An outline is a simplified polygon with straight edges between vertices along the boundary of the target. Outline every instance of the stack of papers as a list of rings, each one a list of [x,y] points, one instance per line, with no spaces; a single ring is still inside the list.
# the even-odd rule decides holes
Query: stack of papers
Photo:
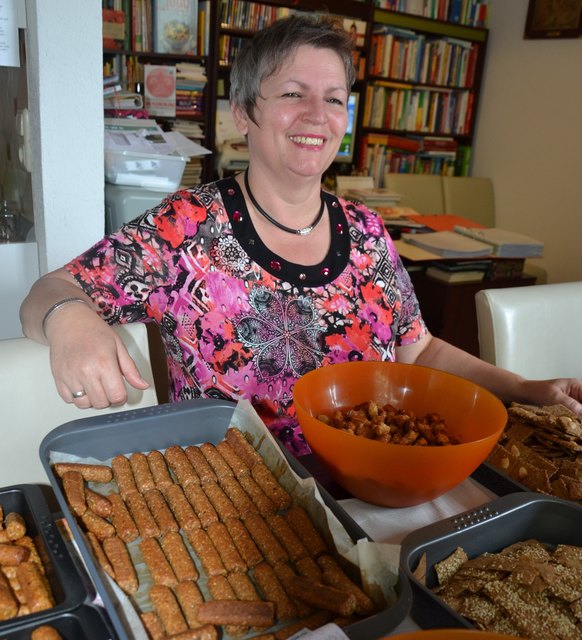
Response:
[[[141,94],[133,92],[123,91],[118,91],[105,96],[104,97],[104,109],[123,109],[136,110],[143,109],[143,98]]]
[[[398,205],[403,196],[385,188],[351,188],[346,191],[345,195],[346,199],[354,200],[362,203],[371,208],[382,207],[392,207]]]
[[[105,134],[104,145],[106,151],[158,155],[175,155],[187,158],[202,156],[212,152],[177,131],[164,132],[156,121],[151,119],[105,118]]]
[[[493,255],[500,257],[511,258],[529,258],[542,257],[544,245],[539,241],[525,235],[515,232],[509,231],[499,228],[487,228],[479,229],[462,226],[455,226],[454,230],[458,234],[489,244],[493,249]]]
[[[465,258],[489,256],[494,252],[491,245],[465,236],[459,233],[446,230],[428,233],[403,233],[401,237],[407,242],[425,250],[446,258]]]

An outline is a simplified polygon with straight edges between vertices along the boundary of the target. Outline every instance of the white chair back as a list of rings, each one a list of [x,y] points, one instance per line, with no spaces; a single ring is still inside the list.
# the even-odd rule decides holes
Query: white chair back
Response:
[[[445,210],[441,176],[428,174],[411,174],[391,173],[387,172],[384,176],[384,186],[392,191],[397,193],[402,196],[399,206],[406,207],[410,207],[421,214],[439,214],[448,213]]]
[[[463,217],[488,227],[495,227],[495,211],[493,181],[489,178],[469,177],[456,177],[442,176],[444,207],[445,213]]]
[[[531,379],[546,379],[558,377],[573,377],[582,378],[582,336],[579,319],[582,315],[582,282],[571,282],[482,290],[475,294],[480,354],[483,360],[512,371]]]
[[[0,399],[2,406],[2,440],[0,448],[0,487],[16,484],[29,483],[49,484],[39,456],[39,446],[44,436],[54,428],[67,422],[92,416],[151,406],[158,404],[150,360],[147,332],[145,324],[136,323],[115,327],[135,361],[142,375],[151,384],[147,390],[141,391],[128,387],[128,404],[101,410],[93,409],[81,410],[74,405],[65,403],[58,394],[50,368],[48,348],[27,338],[0,340]]]

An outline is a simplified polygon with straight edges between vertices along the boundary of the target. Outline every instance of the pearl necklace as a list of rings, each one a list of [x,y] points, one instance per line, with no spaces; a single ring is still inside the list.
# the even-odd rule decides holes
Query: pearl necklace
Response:
[[[248,167],[245,171],[244,176],[245,187],[249,197],[254,207],[261,215],[275,226],[288,233],[295,235],[305,236],[311,233],[321,220],[325,209],[325,205],[323,195],[320,195],[321,201],[321,205],[317,216],[311,224],[301,229],[295,229],[284,225],[278,221],[269,214],[259,205],[250,188],[248,177]]]

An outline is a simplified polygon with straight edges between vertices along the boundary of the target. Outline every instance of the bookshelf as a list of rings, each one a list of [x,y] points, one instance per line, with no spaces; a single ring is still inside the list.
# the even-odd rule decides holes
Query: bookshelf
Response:
[[[147,67],[176,67],[176,111],[169,115],[150,112],[150,117],[154,118],[164,130],[177,130],[208,149],[214,147],[216,94],[212,71],[216,40],[214,36],[217,12],[216,2],[212,0],[183,0],[176,4],[188,17],[164,15],[167,0],[102,0],[104,21],[103,60],[104,80],[109,74],[118,80],[120,90],[145,95],[145,73]],[[214,176],[213,156],[209,155],[193,159],[186,166],[184,181],[193,184],[210,181]],[[116,39],[106,38],[106,17],[113,11],[123,16],[123,28]],[[106,110],[105,115],[111,117],[124,117],[129,114],[123,109],[112,109]],[[163,23],[170,26],[164,30]],[[177,42],[181,36],[183,43]]]
[[[247,39],[257,31],[267,26],[277,19],[288,16],[295,12],[319,12],[331,15],[344,22],[347,31],[353,25],[357,32],[354,59],[358,68],[361,69],[361,78],[364,78],[364,53],[366,49],[368,22],[372,5],[369,1],[355,0],[336,0],[333,4],[323,0],[292,0],[287,2],[280,0],[220,0],[216,69],[219,80],[220,97],[228,97],[229,85],[228,81],[230,66],[237,52]]]
[[[370,52],[366,75],[364,109],[360,125],[360,146],[359,169],[375,178],[377,184],[382,186],[384,172],[467,176],[470,172],[471,151],[488,37],[485,2],[453,2],[424,3],[425,15],[406,14],[383,7],[408,4],[400,2],[376,2],[380,7],[374,7],[371,32],[369,36]]]
[[[121,9],[126,14],[124,38],[113,46],[109,40],[104,49],[104,65],[117,70],[124,86],[143,94],[143,68],[145,64],[164,65],[195,64],[204,70],[206,77],[200,111],[175,118],[157,118],[164,128],[170,129],[183,123],[200,124],[199,143],[215,152],[202,161],[201,182],[216,178],[215,116],[218,98],[228,98],[230,65],[241,45],[259,29],[292,12],[323,12],[343,20],[345,30],[355,29],[356,44],[354,58],[359,73],[355,88],[360,98],[356,131],[356,151],[353,165],[333,165],[329,173],[357,173],[373,176],[377,185],[382,186],[384,172],[433,173],[444,175],[469,175],[472,146],[489,31],[485,27],[487,0],[433,0],[426,2],[410,0],[287,0],[187,0],[197,11],[196,51],[187,53],[158,51],[154,29],[156,6],[167,0],[103,0],[104,9]]]

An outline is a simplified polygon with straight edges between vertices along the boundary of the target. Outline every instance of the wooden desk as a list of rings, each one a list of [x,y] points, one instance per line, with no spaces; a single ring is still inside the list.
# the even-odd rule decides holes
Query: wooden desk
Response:
[[[447,283],[428,277],[424,271],[413,271],[410,275],[413,282],[423,316],[428,327],[432,334],[474,355],[479,357],[478,333],[475,300],[475,295],[479,290],[491,288],[499,288],[534,285],[536,280],[534,276],[523,275],[519,277],[464,283]]]

